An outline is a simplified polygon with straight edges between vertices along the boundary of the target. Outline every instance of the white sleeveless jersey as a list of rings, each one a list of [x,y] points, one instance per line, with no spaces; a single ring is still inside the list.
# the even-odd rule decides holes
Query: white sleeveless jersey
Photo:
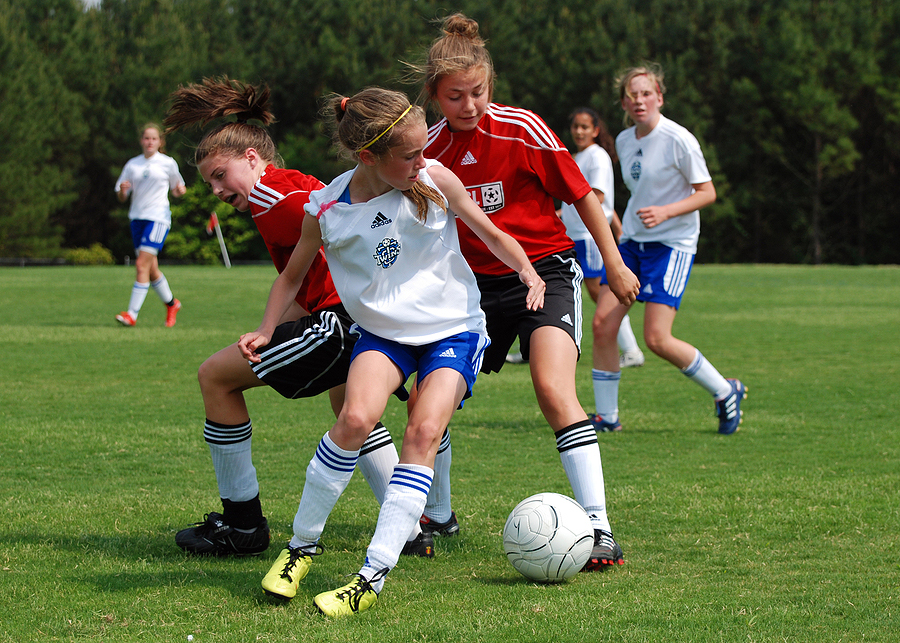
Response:
[[[607,151],[595,143],[574,155],[574,159],[591,188],[599,190],[604,194],[604,200],[602,204],[602,210],[608,222],[612,221],[614,209],[614,177],[612,161]],[[574,205],[563,202],[561,209],[561,218],[566,227],[566,234],[574,240],[594,241]]]
[[[692,185],[708,182],[711,178],[698,141],[687,129],[661,115],[658,123],[648,135],[637,140],[634,126],[625,130],[616,137],[616,148],[620,161],[624,181],[631,193],[622,221],[623,231],[620,241],[657,242],[690,254],[696,254],[700,228],[699,210],[672,218],[653,228],[645,228],[636,213],[639,208],[655,205],[665,205],[682,200],[693,193]]]
[[[317,216],[322,233],[323,245],[336,289],[352,319],[368,332],[383,338],[410,345],[428,344],[465,331],[475,332],[487,336],[485,318],[480,306],[480,295],[474,275],[460,250],[454,214],[430,203],[426,221],[417,221],[415,204],[398,190],[394,189],[364,203],[348,204],[339,200],[347,188],[355,169],[344,173],[323,189],[312,193],[305,209],[308,215]],[[437,189],[426,169],[420,171],[419,180]]]

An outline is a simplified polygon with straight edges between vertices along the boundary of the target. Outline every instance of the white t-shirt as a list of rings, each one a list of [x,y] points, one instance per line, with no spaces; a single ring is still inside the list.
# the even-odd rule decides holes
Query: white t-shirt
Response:
[[[620,162],[624,181],[631,193],[622,221],[623,231],[620,241],[657,242],[690,254],[696,253],[700,227],[699,210],[672,218],[652,228],[646,228],[636,213],[639,208],[655,205],[664,205],[682,200],[694,192],[692,185],[712,181],[698,141],[687,129],[661,115],[658,123],[649,134],[639,139],[635,136],[635,127],[629,127],[616,137],[616,147]]]
[[[614,176],[612,162],[608,153],[596,143],[573,155],[575,160],[592,189],[600,190],[604,196],[602,208],[608,222],[612,221],[614,210]],[[566,231],[569,237],[575,240],[594,241],[574,205],[563,203],[561,210],[561,218],[566,227]]]
[[[307,214],[318,217],[325,253],[335,286],[351,318],[365,330],[382,338],[409,345],[424,345],[467,331],[487,336],[485,317],[480,307],[480,295],[474,274],[460,251],[455,215],[430,202],[426,221],[420,222],[416,217],[416,205],[396,188],[364,203],[350,204],[340,201],[356,168],[341,175],[326,187],[311,194],[309,203],[305,207]],[[420,181],[437,189],[426,168],[419,172]]]
[[[131,182],[129,220],[145,220],[159,222],[171,227],[171,214],[168,197],[169,191],[184,183],[175,160],[165,154],[158,152],[148,158],[141,154],[129,160],[125,165],[115,185],[115,192],[119,191],[121,183],[126,180]]]

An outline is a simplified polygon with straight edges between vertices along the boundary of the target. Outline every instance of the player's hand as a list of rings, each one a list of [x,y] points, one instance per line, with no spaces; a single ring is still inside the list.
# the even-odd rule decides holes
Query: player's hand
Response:
[[[254,363],[258,363],[262,360],[256,351],[269,343],[270,337],[258,331],[254,331],[242,335],[237,344],[240,351],[243,357]]]
[[[616,295],[620,303],[624,305],[629,306],[635,302],[636,298],[640,291],[640,282],[631,270],[623,264],[618,270],[611,270],[607,269],[607,277],[611,291]]]
[[[637,211],[637,214],[646,228],[652,228],[662,223],[670,218],[665,207],[666,206],[648,206]]]
[[[543,307],[546,285],[542,278],[537,274],[533,267],[529,265],[530,266],[518,274],[522,283],[528,286],[529,290],[526,297],[526,305],[529,310],[537,310]]]

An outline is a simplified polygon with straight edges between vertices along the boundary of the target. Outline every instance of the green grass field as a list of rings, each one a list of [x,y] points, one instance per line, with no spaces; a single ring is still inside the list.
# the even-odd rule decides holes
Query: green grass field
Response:
[[[610,517],[627,564],[603,573],[581,574],[567,584],[546,587],[525,581],[505,560],[500,536],[507,514],[520,499],[542,490],[571,494],[552,437],[536,405],[526,365],[479,379],[474,397],[452,421],[454,504],[463,529],[459,538],[438,541],[435,560],[400,560],[375,608],[354,618],[329,622],[315,611],[311,599],[360,567],[378,508],[362,476],[356,475],[328,522],[323,540],[327,553],[316,560],[296,599],[286,605],[264,596],[258,584],[288,537],[307,463],[332,418],[326,398],[288,402],[267,388],[248,392],[263,506],[273,530],[273,547],[258,559],[192,559],[174,546],[174,532],[220,506],[208,450],[202,438],[203,410],[195,373],[205,357],[257,326],[275,269],[256,267],[166,267],[166,275],[184,306],[175,329],[163,328],[164,308],[151,291],[136,328],[121,328],[112,318],[127,302],[134,271],[129,268],[0,268],[0,326],[9,350],[0,365],[0,641],[126,641],[193,642],[302,641],[365,642],[590,641],[649,642],[672,641],[900,641],[900,369],[900,269],[867,267],[696,266],[676,326],[676,335],[694,344],[728,377],[740,377],[750,388],[741,432],[719,437],[711,398],[672,367],[649,354],[646,366],[623,372],[620,403],[624,432],[600,435]],[[399,443],[405,409],[392,401],[384,421]],[[579,364],[580,400],[592,409],[589,358]],[[631,316],[639,334],[643,308],[636,305]]]

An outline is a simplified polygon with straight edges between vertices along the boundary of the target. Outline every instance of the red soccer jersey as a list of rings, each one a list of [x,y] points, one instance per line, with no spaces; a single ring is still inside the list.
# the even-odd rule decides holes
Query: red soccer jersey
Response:
[[[267,247],[274,264],[279,273],[284,270],[301,235],[302,225],[305,216],[304,205],[308,202],[310,193],[325,186],[319,180],[295,170],[280,169],[270,164],[252,189],[249,198],[251,216]],[[323,251],[321,247],[294,301],[311,313],[341,303],[330,274]]]
[[[458,176],[474,200],[500,229],[514,237],[521,245],[532,262],[556,252],[572,248],[574,243],[566,234],[564,225],[556,214],[554,198],[571,204],[592,190],[568,150],[540,117],[528,110],[491,103],[475,129],[467,132],[451,132],[445,118],[429,129],[425,156],[439,161]],[[511,269],[494,256],[482,242],[463,222],[457,221],[461,248],[474,273],[496,275],[511,273]]]

